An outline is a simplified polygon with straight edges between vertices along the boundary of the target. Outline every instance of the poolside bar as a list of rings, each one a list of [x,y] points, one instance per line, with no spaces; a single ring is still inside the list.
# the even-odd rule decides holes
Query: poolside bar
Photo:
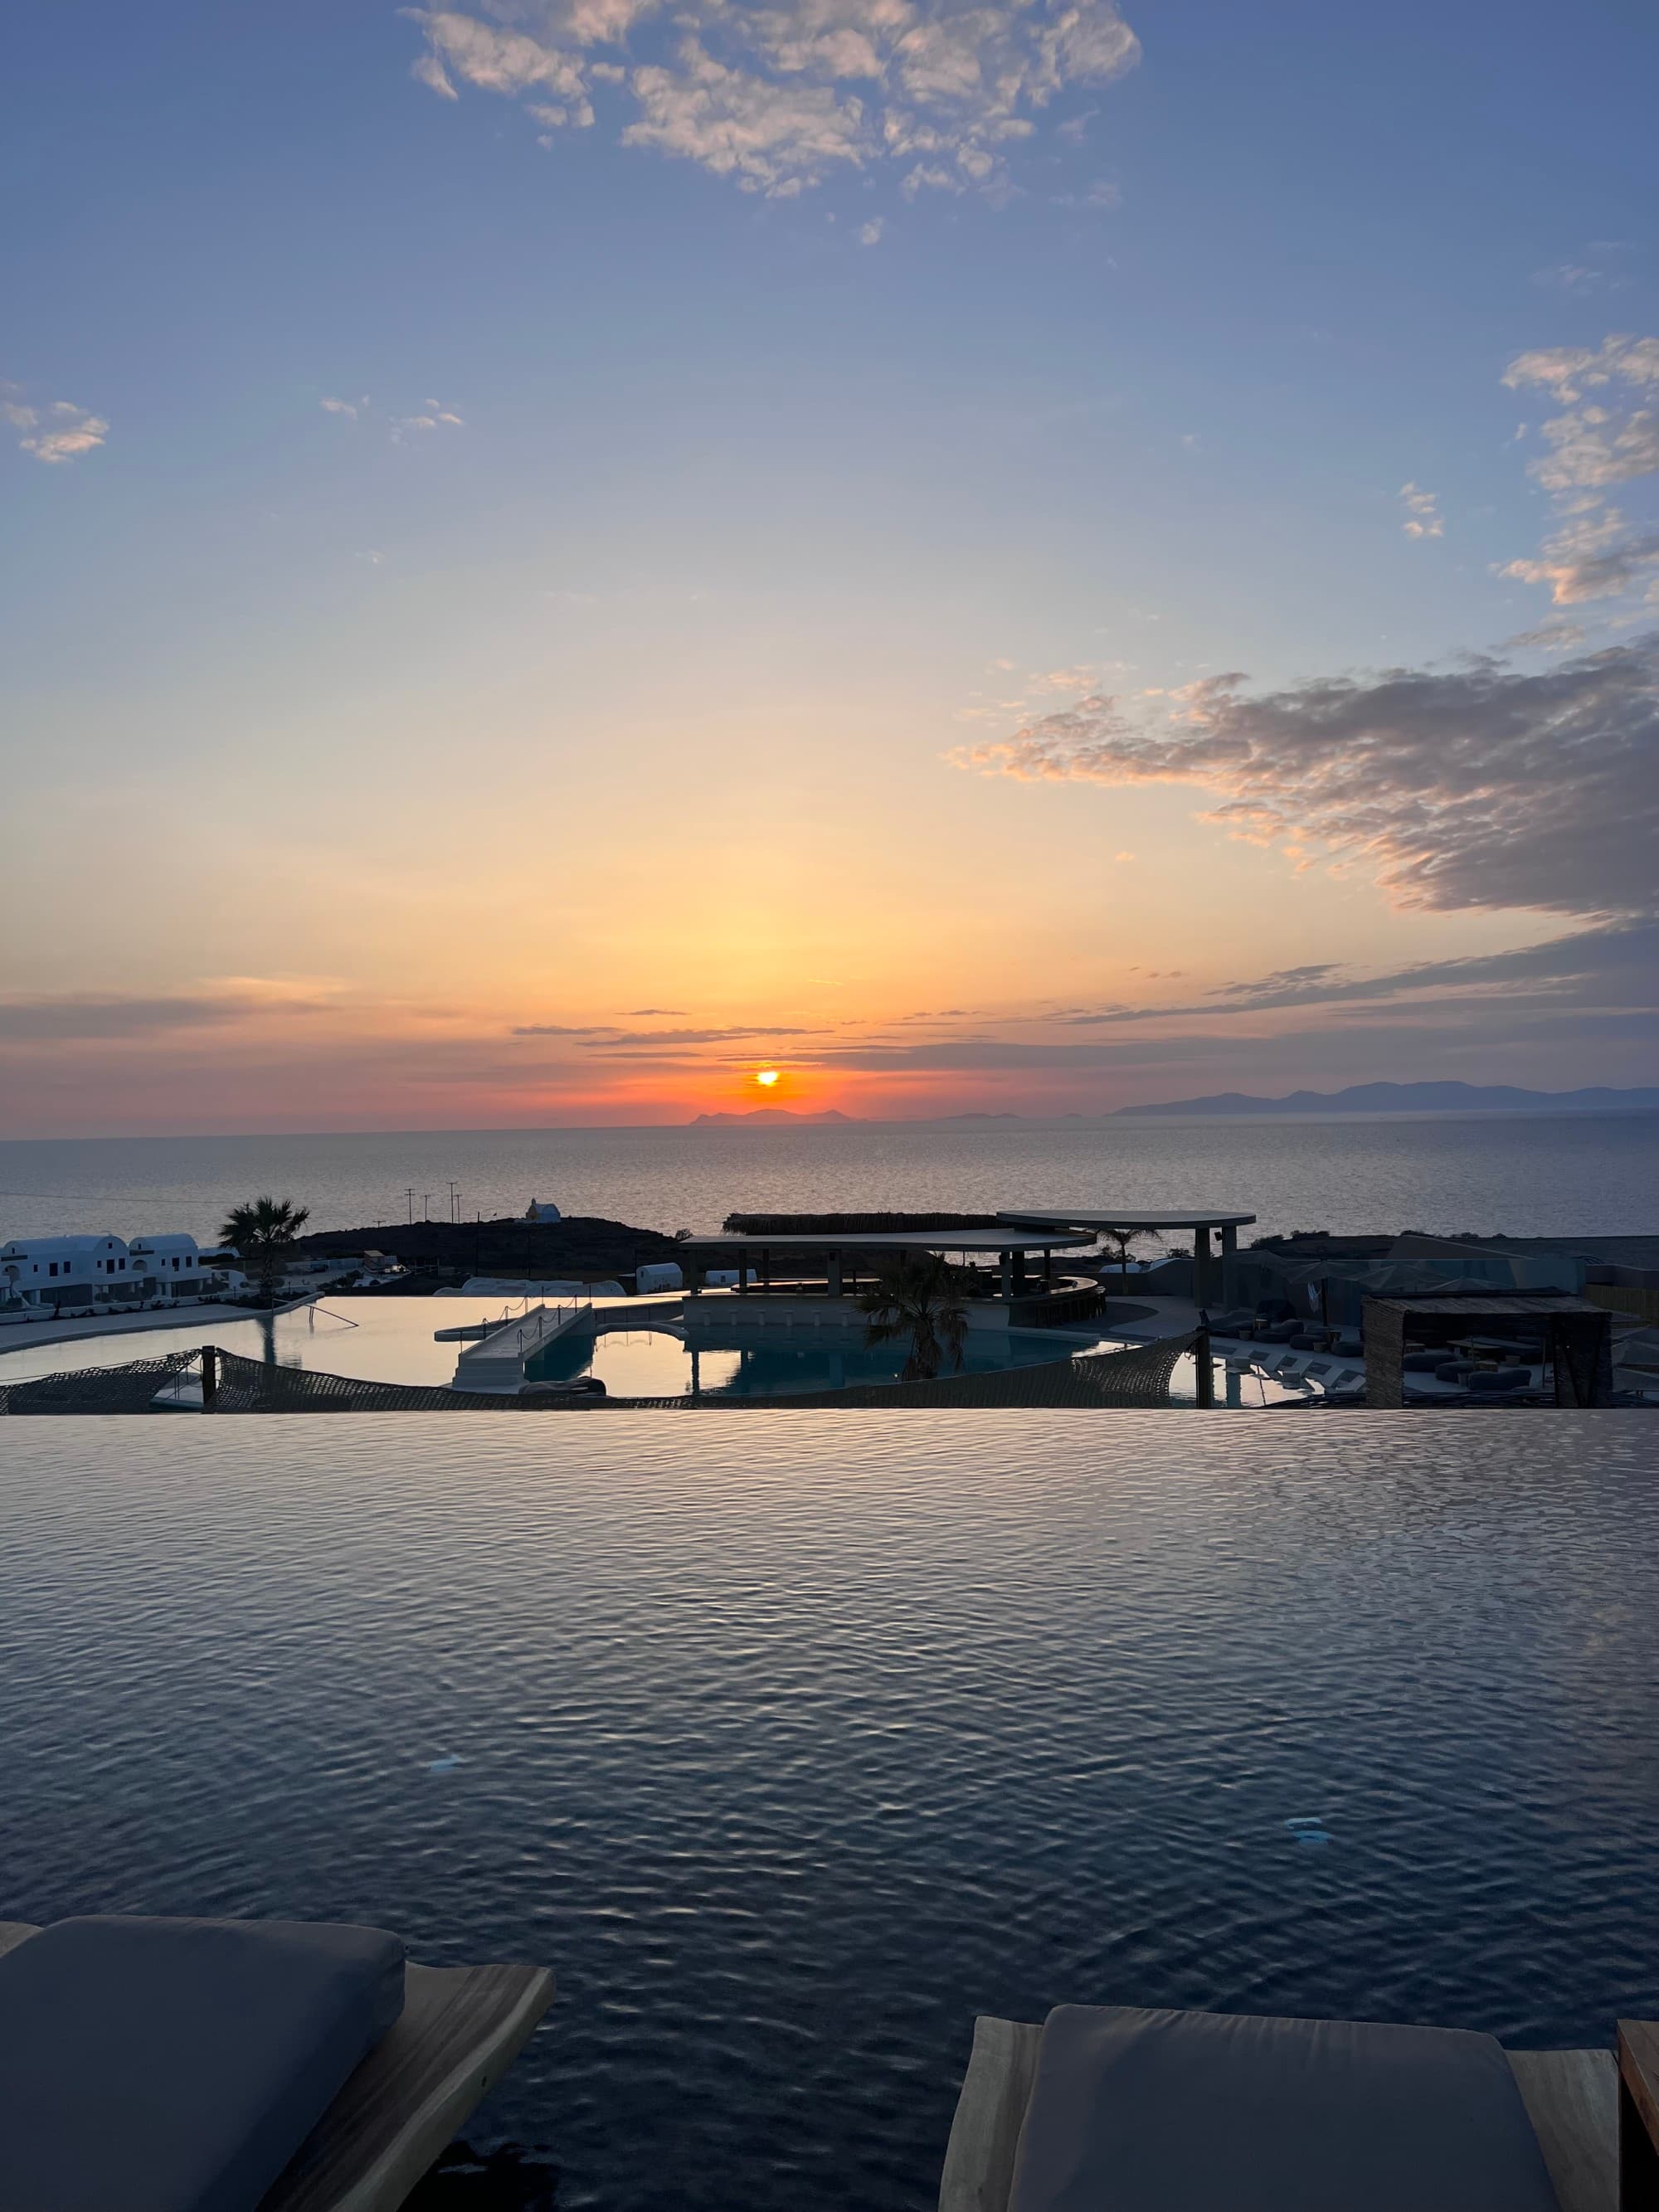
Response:
[[[1218,1299],[1228,1305],[1234,1302],[1233,1279],[1238,1228],[1255,1223],[1254,1212],[1227,1209],[1185,1210],[1170,1212],[1031,1209],[1005,1210],[999,1217],[1008,1223],[1062,1225],[1085,1231],[1091,1239],[1104,1232],[1157,1233],[1170,1231],[1192,1235],[1194,1245],[1193,1303],[1200,1308]],[[1211,1244],[1212,1233],[1219,1234],[1219,1267]]]
[[[970,1308],[995,1307],[1000,1323],[1028,1316],[1035,1304],[1048,1311],[1075,1298],[1097,1299],[1095,1286],[1054,1277],[1054,1254],[1082,1250],[1095,1241],[1091,1231],[1062,1224],[1007,1223],[993,1226],[876,1231],[726,1232],[689,1240],[682,1249],[687,1302],[701,1298],[702,1272],[714,1267],[736,1272],[728,1298],[844,1301],[887,1261],[906,1256],[933,1255],[957,1261],[983,1276],[987,1287],[981,1294],[969,1293]],[[1041,1274],[1033,1278],[1032,1262],[1040,1262]]]

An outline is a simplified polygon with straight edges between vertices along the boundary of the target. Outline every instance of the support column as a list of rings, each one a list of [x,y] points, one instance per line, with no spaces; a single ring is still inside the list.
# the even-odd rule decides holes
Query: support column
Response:
[[[1194,1349],[1195,1369],[1195,1396],[1199,1408],[1212,1408],[1214,1405],[1214,1381],[1210,1334],[1207,1329],[1200,1329],[1196,1335]]]
[[[1012,1303],[1014,1296],[1012,1253],[1005,1249],[999,1255],[1000,1272],[1000,1296],[1005,1302]]]
[[[1211,1298],[1211,1258],[1210,1230],[1207,1224],[1194,1231],[1194,1268],[1193,1298],[1194,1304],[1201,1309],[1206,1307]]]
[[[1237,1302],[1237,1233],[1236,1226],[1224,1224],[1220,1229],[1221,1297],[1224,1305],[1230,1310]]]
[[[829,1254],[826,1269],[826,1286],[828,1297],[841,1299],[844,1295],[844,1289],[842,1254],[838,1249]]]

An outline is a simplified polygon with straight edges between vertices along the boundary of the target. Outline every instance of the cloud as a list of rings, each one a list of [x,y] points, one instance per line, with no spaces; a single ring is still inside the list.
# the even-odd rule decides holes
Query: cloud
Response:
[[[26,434],[19,441],[20,448],[48,465],[73,461],[104,445],[111,427],[108,420],[64,400],[39,405],[26,404],[18,386],[0,385],[0,418]]]
[[[684,1016],[688,1010],[656,1007],[626,1010],[626,1018],[631,1019],[658,1018],[670,1018]]]
[[[1531,350],[1518,356],[1506,368],[1503,380],[1510,388],[1539,387],[1562,402],[1577,402],[1588,391],[1624,383],[1638,386],[1659,385],[1659,338],[1611,334],[1595,349],[1564,347]]]
[[[1444,535],[1444,520],[1437,510],[1437,495],[1422,489],[1411,481],[1401,486],[1398,497],[1408,513],[1401,526],[1405,535],[1414,539],[1439,538]]]
[[[1565,493],[1581,489],[1602,489],[1659,471],[1659,410],[1646,407],[1621,413],[1601,405],[1584,405],[1544,422],[1540,432],[1553,450],[1530,465],[1532,473],[1552,492]]]
[[[884,227],[884,218],[878,216],[868,221],[859,228],[857,234],[859,243],[866,246],[874,246],[881,241]]]
[[[658,0],[517,0],[509,28],[453,9],[406,9],[428,42],[414,74],[441,97],[457,98],[457,83],[524,101],[533,119],[551,130],[594,123],[596,92],[621,102],[620,143],[696,162],[751,192],[790,197],[835,174],[900,164],[907,188],[1007,193],[1006,154],[1069,89],[1103,85],[1136,65],[1139,44],[1111,0],[793,0],[793,5],[753,4],[753,0],[694,0],[671,11]],[[1086,204],[1113,204],[1114,186],[1091,186]]]
[[[1591,916],[1649,911],[1656,899],[1653,853],[1659,848],[1659,632],[1531,673],[1484,655],[1449,671],[1395,668],[1369,675],[1323,678],[1253,697],[1235,673],[1188,688],[1160,720],[1100,696],[1029,723],[1007,738],[959,750],[957,765],[1022,780],[1069,781],[1118,787],[1141,783],[1189,783],[1215,795],[1204,817],[1240,837],[1281,848],[1306,866],[1320,857],[1366,870],[1399,907],[1536,908]]]
[[[1594,261],[1561,263],[1534,270],[1530,281],[1540,288],[1584,296],[1626,289],[1632,280],[1619,269],[1606,265],[1605,260],[1600,264]],[[1598,249],[1594,244],[1588,251],[1593,254],[1599,251],[1608,258],[1623,249],[1615,242],[1606,242]]]
[[[508,1033],[514,1036],[554,1036],[581,1039],[605,1048],[627,1048],[695,1045],[824,1034],[823,1029],[790,1026],[714,1026],[656,1030],[629,1031],[609,1024],[575,1026],[551,1024],[526,1024],[514,1027]]]
[[[425,411],[398,418],[393,422],[390,434],[392,442],[403,442],[407,434],[413,432],[424,433],[436,432],[444,427],[464,427],[464,418],[436,400],[428,399],[424,403]]]
[[[15,1042],[63,1042],[120,1039],[157,1032],[216,1026],[265,1012],[313,1012],[319,1009],[311,1000],[289,995],[282,989],[256,984],[234,992],[149,996],[93,993],[22,996],[0,1000],[0,1040]]]
[[[1487,1003],[1512,1010],[1517,987],[1530,987],[1542,1003],[1558,998],[1600,1006],[1652,1006],[1659,997],[1659,921],[1644,917],[1610,923],[1507,951],[1421,963],[1393,971],[1358,975],[1340,963],[1312,963],[1220,987],[1196,999],[1161,1004],[1067,1010],[1054,1018],[1066,1027],[1112,1026],[1227,1015],[1243,1017],[1291,1009],[1368,1006],[1406,998],[1419,1006],[1431,998],[1468,1010]]]
[[[622,131],[622,142],[698,162],[719,175],[733,177],[745,188],[787,197],[818,182],[836,164],[860,165],[866,157],[867,137],[862,100],[797,80],[776,81],[721,64],[692,34],[684,40],[672,64],[635,69],[630,81],[641,115]]]
[[[391,442],[404,443],[411,433],[432,433],[447,427],[465,428],[465,417],[436,398],[425,398],[421,411],[395,416],[383,415],[371,407],[368,394],[353,402],[333,396],[325,396],[318,402],[322,410],[352,422],[364,418],[385,423]]]
[[[1122,205],[1121,187],[1115,180],[1101,179],[1096,180],[1080,191],[1069,191],[1051,195],[1051,204],[1068,209],[1115,210]]]
[[[1608,508],[1598,515],[1571,522],[1547,538],[1536,557],[1517,559],[1500,567],[1498,574],[1529,583],[1548,585],[1556,605],[1572,605],[1622,594],[1653,575],[1659,564],[1659,531],[1634,532],[1619,509]]]
[[[1659,597],[1659,529],[1629,521],[1606,500],[1612,489],[1659,472],[1659,338],[1614,334],[1595,347],[1542,349],[1521,355],[1510,363],[1503,380],[1511,389],[1542,389],[1564,407],[1539,427],[1547,450],[1529,464],[1529,472],[1552,495],[1561,521],[1534,555],[1501,565],[1498,574],[1548,587],[1557,605],[1620,598],[1647,586],[1650,597]]]
[[[778,1025],[687,1028],[654,1031],[617,1031],[603,1039],[604,1047],[627,1049],[722,1043],[815,1036],[826,1033],[822,1027]]]
[[[429,52],[417,57],[410,67],[410,76],[442,97],[452,101],[459,100],[459,96],[435,52]]]
[[[1659,393],[1659,338],[1613,334],[1595,348],[1559,348],[1534,350],[1516,357],[1505,370],[1504,382],[1512,389],[1538,388],[1565,404],[1565,411],[1541,424],[1541,434],[1551,450],[1530,465],[1531,471],[1546,488],[1557,494],[1606,489],[1659,470],[1659,410],[1633,403],[1637,397]]]

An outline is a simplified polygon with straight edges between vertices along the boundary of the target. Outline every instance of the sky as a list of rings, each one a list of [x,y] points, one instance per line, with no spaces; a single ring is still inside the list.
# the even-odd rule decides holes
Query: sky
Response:
[[[63,0],[14,20],[0,103],[0,653],[7,864],[0,887],[0,1136],[672,1121],[713,1110],[1083,1113],[1198,1094],[1450,1078],[1550,1089],[1659,1083],[1659,242],[1658,16],[1634,0],[1348,9],[1304,0],[500,0],[453,11],[337,0],[151,9]]]

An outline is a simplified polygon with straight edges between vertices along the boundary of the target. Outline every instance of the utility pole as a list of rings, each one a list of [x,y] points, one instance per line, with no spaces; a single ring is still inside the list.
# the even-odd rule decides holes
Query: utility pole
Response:
[[[430,1207],[432,1194],[428,1193],[423,1195],[423,1219],[429,1222],[430,1218]]]
[[[452,1179],[448,1185],[450,1198],[450,1218],[453,1224],[458,1224],[460,1218],[459,1202],[459,1186]]]
[[[412,1187],[409,1187],[406,1191],[406,1197],[408,1204],[408,1219],[410,1225],[413,1224],[413,1199],[415,1194]]]

